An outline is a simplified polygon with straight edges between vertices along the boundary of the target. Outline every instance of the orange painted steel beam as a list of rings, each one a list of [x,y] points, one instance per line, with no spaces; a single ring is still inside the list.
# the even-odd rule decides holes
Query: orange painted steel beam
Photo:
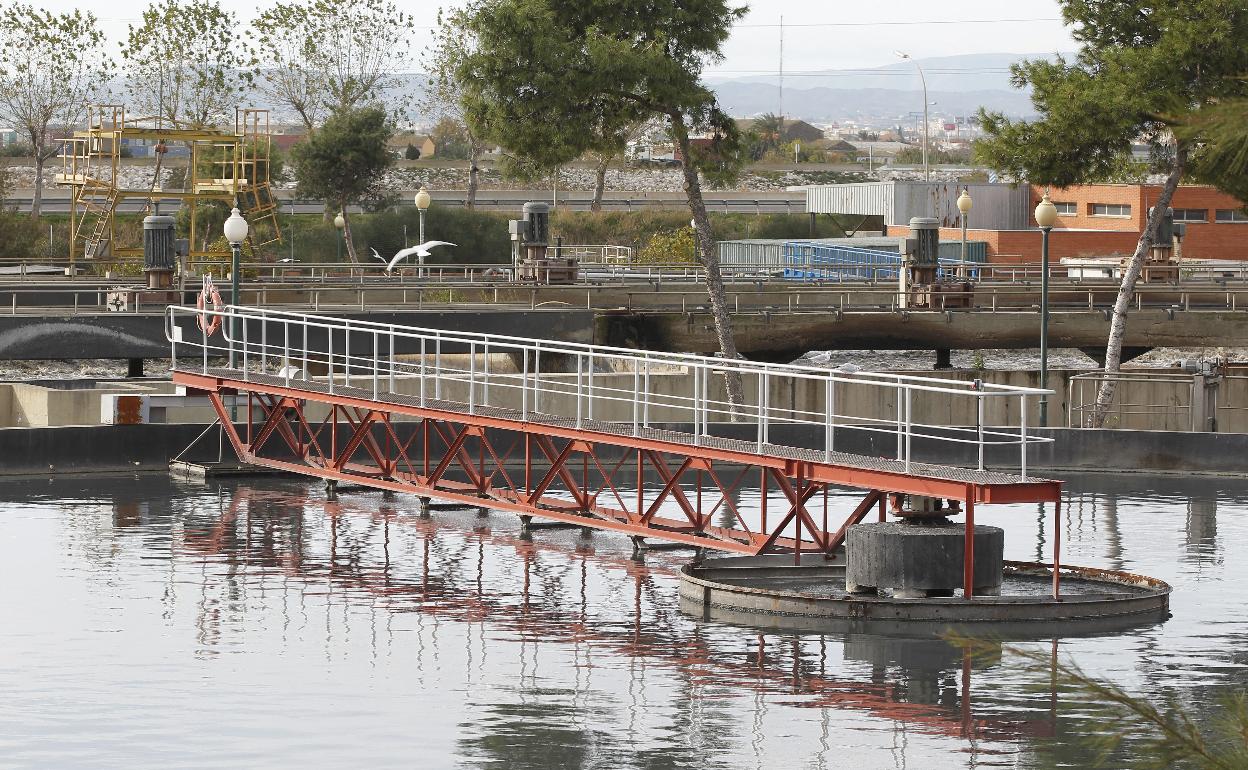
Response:
[[[619,532],[745,554],[809,551],[829,557],[842,545],[845,534],[885,494],[917,494],[969,502],[1054,501],[1060,494],[1059,482],[975,483],[959,477],[958,469],[936,468],[945,478],[921,475],[925,466],[917,464],[915,474],[808,461],[639,435],[622,435],[603,429],[581,429],[444,408],[427,408],[310,388],[175,371],[174,382],[207,393],[241,461],[337,481],[346,481]],[[764,510],[761,523],[746,520],[730,496],[739,483],[755,468],[789,501],[788,510],[769,525]],[[810,500],[833,485],[862,488],[870,492],[837,529],[829,527],[826,502],[821,526],[807,506]],[[633,503],[626,502],[616,485],[616,474],[635,468],[637,479],[644,479],[647,465],[662,480],[661,490],[648,496],[640,483]],[[240,436],[222,396],[235,393],[246,399],[246,430]],[[509,475],[506,462],[524,445],[524,478]],[[733,484],[725,488],[715,467],[737,466],[742,469]],[[308,405],[324,406],[327,415],[314,426],[307,418]],[[728,526],[710,525],[712,515],[721,509]],[[665,506],[678,508],[683,517],[662,516]],[[509,449],[500,453],[508,435],[514,438]],[[681,486],[696,483],[696,496]],[[403,439],[398,426],[413,433]]]

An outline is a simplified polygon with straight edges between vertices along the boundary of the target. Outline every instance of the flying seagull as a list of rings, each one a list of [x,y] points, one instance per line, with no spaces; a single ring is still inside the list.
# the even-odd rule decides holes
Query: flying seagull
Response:
[[[417,255],[423,258],[431,256],[429,249],[440,246],[456,246],[456,244],[448,242],[433,240],[408,248],[398,251],[390,260],[385,270],[386,274],[390,274],[399,262],[413,255]]]
[[[379,254],[375,248],[371,248],[371,252],[373,257],[381,262],[385,263],[387,260]]]

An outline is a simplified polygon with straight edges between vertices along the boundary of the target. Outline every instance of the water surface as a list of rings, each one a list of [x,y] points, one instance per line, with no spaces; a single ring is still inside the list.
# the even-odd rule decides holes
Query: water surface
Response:
[[[689,552],[653,552],[638,564],[626,537],[545,530],[523,539],[513,514],[443,511],[421,520],[415,499],[359,490],[326,504],[319,484],[301,480],[249,480],[204,486],[149,476],[0,481],[0,767],[295,767],[826,768],[1083,767],[1093,756],[1085,735],[1109,728],[1095,708],[1077,705],[1007,652],[967,664],[960,653],[939,639],[767,631],[695,619],[679,610],[675,572]],[[1063,558],[1070,563],[1143,572],[1174,584],[1171,620],[1113,636],[1056,640],[1057,649],[1088,671],[1155,698],[1172,697],[1207,716],[1221,694],[1246,682],[1248,610],[1240,598],[1248,567],[1231,554],[1248,540],[1248,482],[1120,477],[1075,478],[1063,514]],[[980,507],[976,521],[1006,527],[1006,558],[1048,558],[1053,512],[1031,505]],[[1109,765],[1131,766],[1133,745]],[[1050,652],[1053,639],[1022,646]],[[757,493],[745,492],[742,506],[757,506]]]

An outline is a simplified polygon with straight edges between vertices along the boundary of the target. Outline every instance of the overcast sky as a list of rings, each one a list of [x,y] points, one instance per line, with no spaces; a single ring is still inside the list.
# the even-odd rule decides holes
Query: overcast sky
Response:
[[[875,67],[896,61],[893,50],[901,50],[919,58],[975,53],[1049,53],[1076,48],[1061,22],[1056,0],[1022,3],[1015,0],[961,0],[957,4],[915,0],[847,3],[824,0],[770,0],[755,3],[725,48],[726,60],[714,69],[725,75],[774,73],[780,60],[780,18],[784,20],[784,67],[798,79],[802,70]],[[137,24],[143,0],[42,0],[29,1],[55,11],[81,8],[95,12],[114,42],[124,38],[128,24]],[[413,15],[420,28],[414,41],[416,49],[424,48],[439,5],[454,6],[456,2],[398,2],[399,6]],[[222,0],[223,5],[239,14],[244,22],[268,2],[261,0]],[[913,22],[946,22],[935,25]]]

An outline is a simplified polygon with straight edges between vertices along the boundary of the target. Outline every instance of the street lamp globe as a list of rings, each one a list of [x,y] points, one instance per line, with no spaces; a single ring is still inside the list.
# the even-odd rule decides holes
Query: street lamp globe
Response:
[[[964,188],[956,202],[957,207],[963,216],[965,216],[971,212],[973,202],[968,189]]]
[[[1034,213],[1035,220],[1038,226],[1043,229],[1049,229],[1053,227],[1056,221],[1058,213],[1055,205],[1051,202],[1047,190],[1043,196],[1041,201],[1036,206]]]
[[[346,223],[343,215],[340,211],[334,218],[333,222],[335,227],[340,230],[344,229]]]
[[[429,208],[431,201],[431,197],[426,188],[422,185],[417,193],[416,193],[414,201],[417,208],[422,211],[426,210]]]
[[[228,242],[234,245],[238,245],[242,243],[246,240],[248,232],[248,225],[245,219],[241,215],[239,209],[234,207],[230,216],[224,223],[224,234]]]

